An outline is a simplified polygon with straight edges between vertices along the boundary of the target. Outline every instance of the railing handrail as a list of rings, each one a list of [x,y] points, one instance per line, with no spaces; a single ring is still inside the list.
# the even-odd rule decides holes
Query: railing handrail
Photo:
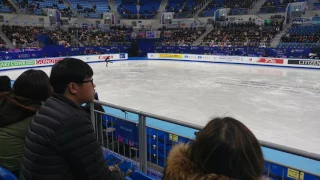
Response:
[[[101,105],[106,106],[113,108],[122,110],[136,114],[138,114],[142,115],[146,117],[150,117],[156,119],[171,123],[188,127],[193,129],[200,130],[204,127],[202,126],[201,126],[186,122],[166,117],[163,116],[150,113],[141,111],[134,109],[110,103],[95,100],[94,103]],[[299,156],[318,161],[320,161],[320,154],[316,154],[314,153],[301,150],[285,146],[273,143],[260,140],[259,141],[260,145],[264,147],[276,150],[295,155]]]

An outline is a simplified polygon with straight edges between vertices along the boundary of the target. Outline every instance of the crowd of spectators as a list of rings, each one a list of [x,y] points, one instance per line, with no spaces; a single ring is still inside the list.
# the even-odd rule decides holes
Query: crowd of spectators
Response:
[[[274,22],[268,25],[257,25],[254,21],[248,22],[238,22],[240,23],[235,22],[213,23],[214,29],[208,34],[207,34],[203,40],[204,44],[212,46],[219,45],[247,46],[267,46],[278,32],[282,30],[283,21],[279,22]]]
[[[77,41],[69,35],[67,31],[60,28],[56,28],[58,29],[50,30],[46,30],[45,34],[46,33],[57,45],[62,45],[66,47],[74,46],[78,46]]]
[[[163,41],[162,39],[161,43],[162,45],[167,46],[190,46],[194,42],[206,31],[206,27],[185,27],[187,28],[179,27],[171,27],[169,28],[164,26],[164,27],[158,29],[162,32]],[[164,31],[171,31],[171,37],[164,37],[163,35]]]
[[[2,30],[15,47],[19,48],[34,47],[39,47],[39,43],[37,37],[36,37],[38,33],[44,33],[45,31],[44,27],[26,26],[15,26],[17,25],[11,26],[7,25],[3,25],[2,28]]]
[[[80,42],[87,46],[101,46],[119,43],[119,44],[126,43],[130,43],[130,36],[132,31],[132,27],[120,26],[111,26],[110,29],[106,30],[97,29],[79,28],[69,28],[69,33],[73,34],[74,35],[78,38]]]
[[[14,26],[4,25],[3,24],[2,29],[4,33],[12,43],[15,47],[19,48],[36,47],[40,47],[40,43],[38,40],[37,36],[40,35],[45,35],[49,37],[54,43],[58,45],[62,45],[66,47],[74,46],[78,46],[77,41],[69,35],[67,31],[60,28],[52,29],[45,29],[44,27],[28,26]]]

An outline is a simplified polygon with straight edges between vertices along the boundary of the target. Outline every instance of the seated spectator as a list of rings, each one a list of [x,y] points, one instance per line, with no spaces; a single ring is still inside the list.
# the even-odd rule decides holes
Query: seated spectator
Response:
[[[7,76],[0,76],[0,93],[3,92],[10,92],[11,90],[11,81],[9,77]]]
[[[56,63],[52,68],[50,77],[50,81],[54,92],[53,96],[48,99],[40,109],[31,124],[25,140],[25,147],[22,161],[20,177],[25,180],[45,179],[50,180],[66,179],[70,180],[83,179],[110,179],[115,180],[124,178],[117,172],[111,171],[106,163],[100,146],[98,142],[90,119],[90,115],[82,109],[81,104],[93,102],[95,93],[95,85],[92,78],[93,72],[90,66],[81,60],[71,58],[67,58]]]
[[[13,86],[14,91],[13,93],[5,92],[0,93],[0,142],[1,146],[0,151],[0,165],[10,170],[17,176],[19,175],[20,166],[22,157],[24,141],[28,129],[32,119],[35,114],[39,109],[42,104],[52,93],[52,89],[49,80],[49,78],[46,73],[40,70],[27,70],[18,77]],[[10,90],[10,80],[6,77],[0,79],[5,79],[6,83],[6,91]]]
[[[201,130],[197,133],[195,141],[194,141],[189,144],[178,144],[172,148],[169,154],[163,177],[163,180],[178,180],[182,179],[195,180],[229,180],[233,179],[244,180],[257,180],[262,177],[264,165],[264,161],[262,151],[259,142],[251,131],[243,124],[237,120],[229,117],[223,118],[216,118],[212,120]]]

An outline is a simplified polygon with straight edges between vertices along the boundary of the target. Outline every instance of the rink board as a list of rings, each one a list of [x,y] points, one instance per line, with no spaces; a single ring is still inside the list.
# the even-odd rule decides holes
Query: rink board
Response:
[[[226,56],[210,55],[182,54],[159,53],[158,53],[148,53],[148,59],[153,60],[166,60],[189,61],[204,62],[221,63],[244,64],[254,65],[269,66],[289,67],[302,68],[308,68],[319,69],[320,67],[320,60],[306,59],[301,59],[295,58],[297,59],[280,58],[258,57],[233,56]]]
[[[37,67],[44,67],[51,66],[55,63],[64,59],[65,58],[74,58],[82,60],[85,62],[89,63],[98,62],[104,62],[107,57],[109,57],[111,61],[123,60],[127,60],[128,58],[128,54],[126,53],[122,53],[120,54],[109,54],[93,55],[79,56],[59,57],[44,58],[32,59],[11,60],[1,60],[0,63],[0,71],[3,70],[19,69]]]

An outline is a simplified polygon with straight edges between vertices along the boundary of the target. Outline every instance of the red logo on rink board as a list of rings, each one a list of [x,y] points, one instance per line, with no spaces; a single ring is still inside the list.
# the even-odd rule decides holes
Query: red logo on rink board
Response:
[[[113,59],[113,56],[107,55],[101,55],[103,56],[99,56],[99,59],[105,60],[108,56],[110,59]]]
[[[278,64],[283,64],[284,63],[284,59],[272,58],[260,58],[257,62],[263,63]]]
[[[59,61],[63,60],[63,58],[46,58],[48,59],[44,59],[36,60],[36,64],[38,65],[39,64],[54,64]]]

